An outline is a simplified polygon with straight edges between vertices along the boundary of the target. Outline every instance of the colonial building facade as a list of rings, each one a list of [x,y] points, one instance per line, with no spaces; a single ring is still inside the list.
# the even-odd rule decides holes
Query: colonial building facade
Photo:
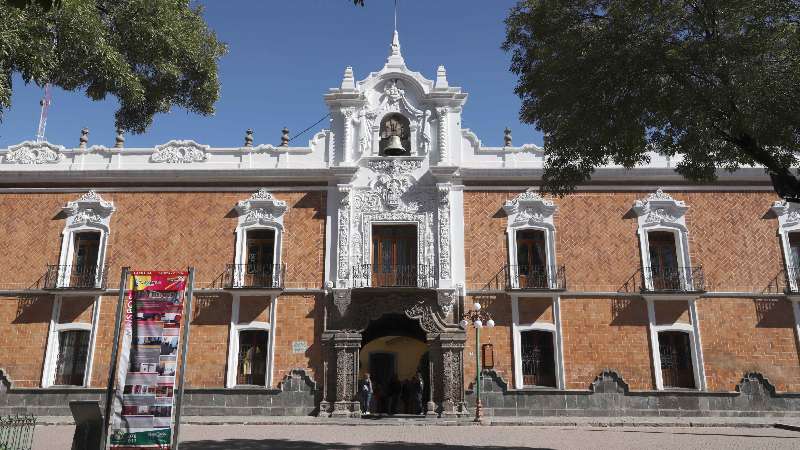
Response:
[[[460,122],[468,94],[450,84],[443,66],[432,81],[406,67],[396,33],[386,66],[358,82],[348,66],[340,85],[323,96],[330,110],[330,127],[315,134],[306,147],[255,145],[249,132],[242,148],[214,148],[191,141],[172,141],[154,148],[126,148],[121,136],[114,147],[90,145],[85,131],[77,148],[27,141],[0,151],[0,411],[69,414],[65,400],[103,398],[110,361],[121,268],[148,270],[196,268],[186,375],[186,414],[359,416],[357,382],[369,371],[377,388],[374,409],[386,411],[386,386],[420,374],[424,382],[424,413],[437,416],[469,414],[474,402],[475,352],[482,353],[487,414],[792,414],[800,410],[800,206],[779,201],[762,169],[750,168],[723,174],[715,185],[691,185],[674,172],[675,161],[653,153],[650,164],[630,170],[612,166],[597,169],[592,181],[562,199],[539,195],[544,151],[535,145],[514,146],[507,131],[504,147],[487,147]],[[458,322],[478,301],[497,326],[484,329],[481,348]]]

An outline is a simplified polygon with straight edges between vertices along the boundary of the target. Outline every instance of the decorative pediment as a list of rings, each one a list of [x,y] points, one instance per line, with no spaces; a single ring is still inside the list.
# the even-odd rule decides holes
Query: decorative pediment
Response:
[[[790,202],[783,200],[773,202],[772,210],[778,218],[780,227],[791,227],[800,224],[800,203]]]
[[[239,222],[240,226],[247,226],[256,224],[265,225],[282,225],[283,217],[288,208],[287,202],[275,199],[273,195],[266,190],[262,188],[248,199],[237,203],[236,209],[239,214]]]
[[[151,162],[158,163],[183,163],[202,162],[208,159],[208,151],[210,147],[207,145],[202,145],[190,140],[173,140],[155,147],[155,150],[150,158]]]
[[[98,226],[108,228],[110,217],[115,210],[114,203],[105,200],[92,189],[74,201],[69,202],[62,208],[62,212],[67,216],[67,227],[69,228],[90,225]]]
[[[689,207],[682,201],[676,200],[659,188],[656,192],[649,195],[646,199],[638,200],[634,203],[633,210],[639,217],[641,224],[680,223],[684,223],[684,216]]]
[[[51,164],[60,162],[64,157],[63,153],[65,147],[51,144],[47,142],[26,141],[19,144],[9,147],[3,159],[3,163],[20,164]]]
[[[377,173],[395,176],[409,174],[414,170],[420,168],[422,161],[419,159],[380,159],[378,160],[371,160],[366,164],[371,170]]]
[[[553,201],[543,198],[536,190],[530,189],[520,194],[515,198],[506,202],[503,207],[508,216],[508,223],[509,227],[516,227],[528,225],[547,224],[552,225],[553,221],[553,215],[557,208]]]

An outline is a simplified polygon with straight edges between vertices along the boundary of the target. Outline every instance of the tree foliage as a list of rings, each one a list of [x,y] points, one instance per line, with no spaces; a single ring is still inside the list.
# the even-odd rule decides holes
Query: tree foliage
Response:
[[[567,193],[590,178],[595,168],[612,162],[629,168],[648,161],[649,150],[678,157],[677,172],[694,181],[714,181],[719,169],[734,170],[742,166],[763,165],[772,177],[774,187],[780,196],[791,199],[800,198],[800,184],[794,174],[800,145],[800,2],[793,0],[524,0],[512,9],[506,21],[507,35],[503,48],[512,54],[511,71],[518,76],[516,92],[522,100],[521,121],[535,125],[545,136],[546,166],[544,176],[544,189],[557,194]]]
[[[175,105],[203,115],[212,114],[219,95],[218,60],[227,50],[203,20],[201,7],[191,7],[189,0],[0,0],[0,114],[10,106],[13,73],[19,73],[26,83],[33,82],[40,86],[49,83],[70,91],[82,90],[93,100],[103,99],[109,94],[120,100],[115,123],[124,130],[141,133],[151,124],[155,114],[167,112]]]

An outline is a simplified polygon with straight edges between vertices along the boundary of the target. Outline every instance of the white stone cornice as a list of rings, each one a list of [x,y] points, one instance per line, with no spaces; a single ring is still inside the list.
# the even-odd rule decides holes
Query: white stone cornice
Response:
[[[238,202],[236,206],[236,210],[239,214],[239,227],[248,226],[256,224],[282,227],[283,217],[288,208],[287,202],[275,199],[273,195],[266,190],[262,188],[248,199]]]
[[[158,163],[187,163],[202,162],[208,160],[208,153],[210,146],[206,145],[202,145],[190,140],[173,140],[156,147],[150,158],[151,162]]]
[[[800,224],[800,203],[790,202],[784,200],[774,201],[771,209],[777,217],[781,228],[791,227]]]
[[[91,190],[74,201],[69,202],[62,208],[62,212],[67,216],[67,228],[72,228],[82,226],[93,225],[108,229],[109,222],[111,214],[116,210],[113,202],[106,201],[98,194],[93,190]]]
[[[3,159],[3,163],[16,164],[54,164],[60,162],[64,157],[63,153],[65,150],[65,146],[56,145],[46,142],[24,141],[22,143],[8,147],[8,150]]]
[[[651,193],[646,199],[638,200],[634,203],[633,210],[639,217],[640,224],[655,224],[672,223],[685,224],[684,216],[689,207],[682,201],[676,200],[659,188],[655,193]]]

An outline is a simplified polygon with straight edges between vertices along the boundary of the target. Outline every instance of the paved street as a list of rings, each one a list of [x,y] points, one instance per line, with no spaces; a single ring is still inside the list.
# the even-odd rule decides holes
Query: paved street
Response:
[[[184,442],[180,450],[245,450],[266,449],[317,450],[394,450],[471,449],[476,450],[538,448],[547,449],[613,449],[672,448],[683,450],[694,449],[800,449],[800,432],[789,431],[771,428],[708,428],[614,427],[610,428],[494,426],[390,426],[302,425],[246,425],[209,426],[187,425],[183,429]],[[71,426],[44,426],[37,429],[34,450],[70,449]]]

